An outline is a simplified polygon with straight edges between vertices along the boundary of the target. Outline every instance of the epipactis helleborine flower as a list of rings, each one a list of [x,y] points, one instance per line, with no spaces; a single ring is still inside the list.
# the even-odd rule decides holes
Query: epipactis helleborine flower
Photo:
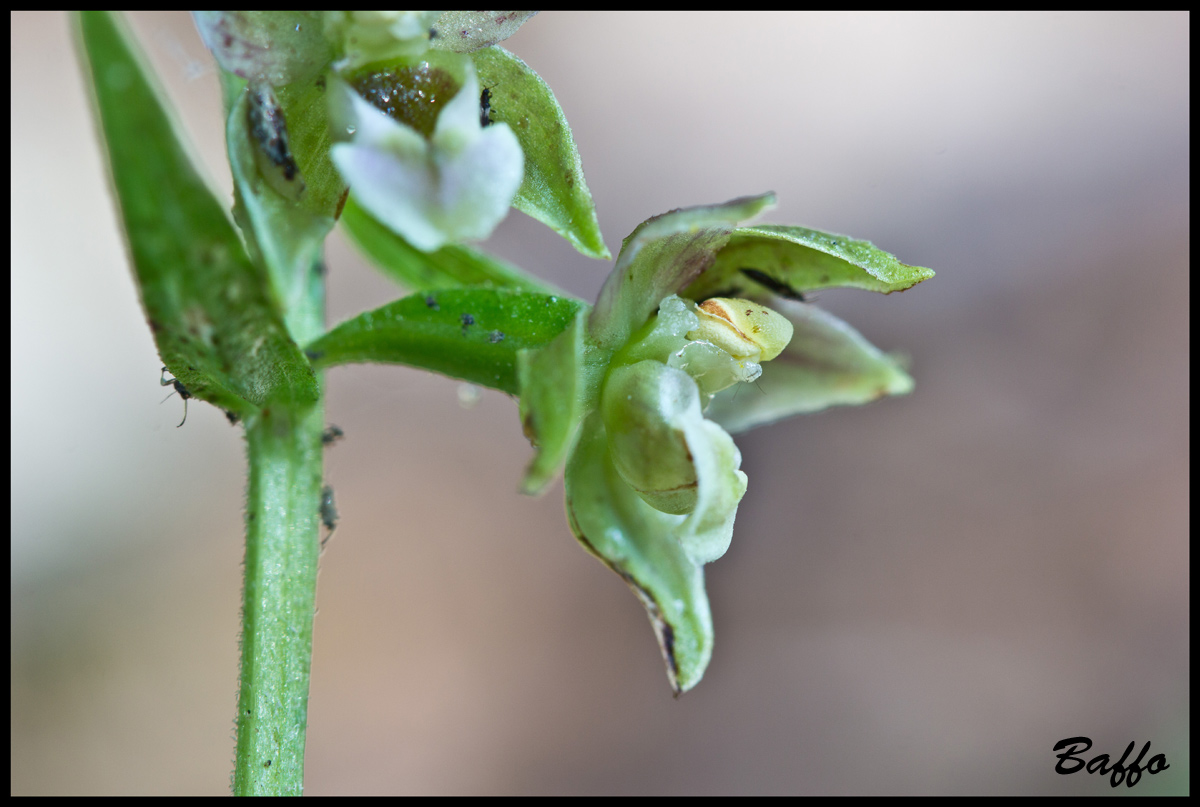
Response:
[[[846,324],[812,306],[784,300],[815,288],[841,285],[897,292],[933,275],[927,268],[907,266],[868,243],[797,227],[737,225],[774,203],[768,194],[715,205],[674,211],[644,222],[628,237],[593,310],[583,313],[548,347],[520,355],[521,409],[526,431],[539,450],[526,476],[526,491],[542,490],[564,461],[568,517],[579,543],[622,577],[646,607],[666,663],[669,681],[678,694],[696,685],[712,654],[712,621],[701,568],[729,550],[737,508],[748,485],[731,433],[794,414],[910,391],[912,382],[896,360],[878,351]]]

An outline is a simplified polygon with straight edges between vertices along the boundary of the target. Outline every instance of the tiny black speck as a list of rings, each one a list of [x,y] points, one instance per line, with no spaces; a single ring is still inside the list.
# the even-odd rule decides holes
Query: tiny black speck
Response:
[[[484,88],[481,93],[480,104],[480,119],[481,127],[486,127],[492,124],[490,117],[490,97],[491,95],[490,88]]]
[[[440,310],[440,306],[432,295],[426,296],[425,301],[426,306],[434,310]]]

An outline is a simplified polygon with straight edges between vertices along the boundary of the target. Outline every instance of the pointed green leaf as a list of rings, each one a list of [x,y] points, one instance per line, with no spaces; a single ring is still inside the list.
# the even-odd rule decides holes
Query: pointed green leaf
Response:
[[[713,296],[731,297],[800,292],[829,287],[851,287],[887,293],[904,290],[934,276],[934,272],[924,267],[906,265],[869,242],[801,227],[780,225],[759,225],[736,229],[711,268],[685,291],[684,295],[700,301]]]
[[[598,379],[598,373],[590,373],[586,363],[585,333],[588,307],[581,306],[572,322],[550,344],[538,351],[522,351],[518,356],[518,375],[520,394],[520,414],[525,433],[538,450],[522,482],[522,491],[528,494],[539,494],[559,471],[574,443]]]
[[[497,45],[472,52],[482,90],[481,103],[487,98],[487,121],[507,123],[515,133],[525,156],[525,175],[512,206],[547,225],[568,240],[579,251],[587,256],[602,259],[611,258],[597,223],[594,204],[585,180],[580,159],[564,114],[548,85],[520,59]]]
[[[833,315],[810,304],[789,303],[776,298],[770,305],[794,323],[793,339],[779,356],[763,365],[762,375],[755,384],[738,384],[717,394],[704,414],[733,434],[797,414],[816,412],[831,406],[864,404],[887,395],[904,395],[913,389],[913,381],[896,359],[880,351],[849,325]]]
[[[369,214],[351,194],[342,212],[341,222],[351,239],[374,264],[397,283],[409,290],[466,287],[507,288],[565,296],[551,285],[532,276],[512,265],[464,245],[447,245],[433,252],[425,252],[417,249]]]
[[[280,314],[271,302],[266,274],[248,259],[242,244],[216,197],[197,171],[163,97],[125,25],[109,12],[85,11],[77,15],[78,29],[130,254],[147,316],[164,363],[192,395],[244,416],[274,396],[294,401],[315,401],[317,382],[307,361],[289,337]]]
[[[517,394],[517,355],[521,350],[545,347],[574,320],[582,304],[572,298],[509,290],[483,289],[446,289],[415,294],[350,319],[305,348],[315,366],[322,368],[349,363],[398,363],[426,369],[483,386]]]
[[[603,349],[613,351],[624,345],[658,308],[664,298],[686,287],[712,265],[716,255],[726,244],[737,223],[752,217],[774,204],[774,193],[738,198],[722,204],[680,209],[648,219],[636,228],[625,240],[615,266],[602,288],[589,322],[589,333],[594,342]]]
[[[670,684],[677,694],[688,690],[700,681],[711,657],[713,642],[712,618],[704,586],[702,567],[691,560],[675,536],[684,517],[663,513],[649,506],[623,481],[611,460],[601,416],[594,412],[583,425],[579,442],[567,466],[565,481],[568,516],[574,533],[584,548],[605,563],[627,583],[646,609],[662,651]]]

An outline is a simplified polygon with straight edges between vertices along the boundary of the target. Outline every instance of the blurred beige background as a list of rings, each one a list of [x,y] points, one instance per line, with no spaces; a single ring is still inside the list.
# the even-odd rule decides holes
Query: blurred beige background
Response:
[[[918,387],[912,396],[795,420],[739,438],[750,482],[730,554],[707,568],[718,643],[705,681],[674,701],[644,611],[623,583],[575,545],[562,512],[561,485],[539,501],[515,493],[529,450],[510,399],[492,392],[466,410],[454,381],[405,369],[355,366],[330,372],[328,417],[348,435],[327,457],[343,521],[322,559],[309,717],[308,794],[1110,793],[1100,776],[1054,774],[1054,742],[1084,734],[1111,755],[1150,740],[1172,766],[1132,792],[1188,792],[1189,17],[1184,14],[542,14],[505,44],[549,81],[571,121],[610,249],[641,220],[668,209],[775,189],[781,205],[766,218],[865,237],[939,277],[901,296],[827,291],[818,298],[883,348],[910,354]],[[236,691],[243,457],[239,434],[217,410],[194,401],[183,429],[178,398],[160,404],[159,363],[126,264],[64,15],[15,12],[11,17],[12,439],[11,792],[23,794],[226,793]],[[216,79],[187,15],[145,12],[132,18],[218,185],[228,192]],[[513,212],[488,248],[590,300],[610,267],[581,257],[547,229]],[[329,243],[332,323],[397,295],[336,237]]]

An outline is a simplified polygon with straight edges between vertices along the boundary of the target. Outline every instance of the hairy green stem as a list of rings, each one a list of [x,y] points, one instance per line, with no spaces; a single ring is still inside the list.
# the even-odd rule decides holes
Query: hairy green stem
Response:
[[[322,483],[322,404],[300,411],[279,406],[269,407],[246,425],[249,470],[241,674],[237,727],[237,754],[233,782],[234,795],[300,795],[302,787],[319,538],[319,506]]]
[[[311,406],[268,405],[245,423],[248,460],[245,571],[241,668],[233,791],[235,795],[302,795],[317,567],[320,544],[319,511],[322,491],[324,410],[323,383],[318,372],[319,399]],[[302,343],[324,332],[325,278],[319,253],[301,280],[306,290],[288,314],[293,337]]]

